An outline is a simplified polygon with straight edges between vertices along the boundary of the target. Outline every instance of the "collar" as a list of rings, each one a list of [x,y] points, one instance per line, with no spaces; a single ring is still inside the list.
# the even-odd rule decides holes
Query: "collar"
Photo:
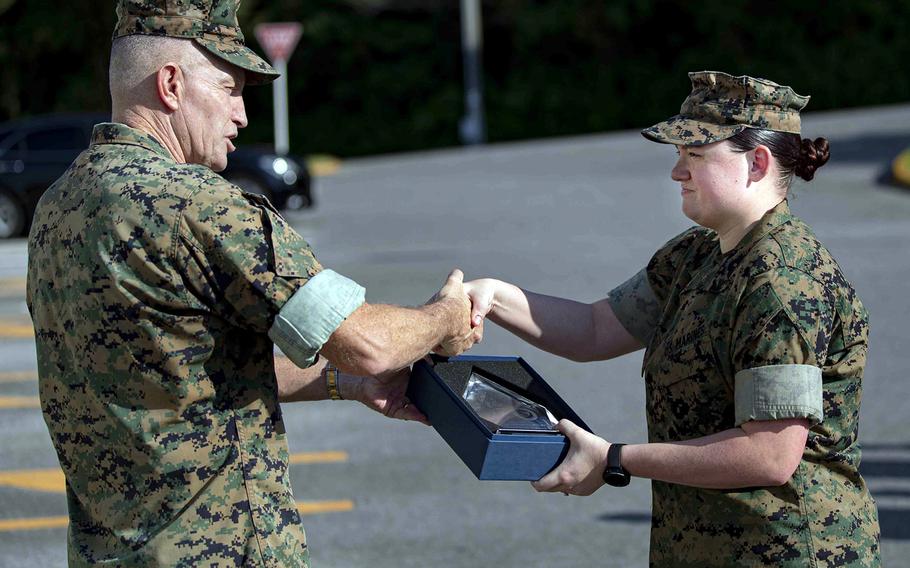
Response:
[[[167,149],[151,135],[139,130],[120,123],[101,123],[94,126],[91,139],[91,145],[112,144],[122,144],[139,146],[162,156],[173,161],[173,157]]]
[[[746,251],[754,244],[763,238],[776,228],[791,220],[792,218],[787,199],[784,199],[774,207],[765,213],[758,223],[746,234],[728,254],[739,251]]]

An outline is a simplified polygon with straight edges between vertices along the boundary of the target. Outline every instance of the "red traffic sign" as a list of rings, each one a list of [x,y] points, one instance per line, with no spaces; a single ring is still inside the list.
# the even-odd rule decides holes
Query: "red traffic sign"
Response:
[[[294,49],[302,33],[302,24],[294,22],[282,22],[280,23],[264,23],[256,25],[254,29],[255,36],[269,58],[273,62],[278,60],[287,61]]]

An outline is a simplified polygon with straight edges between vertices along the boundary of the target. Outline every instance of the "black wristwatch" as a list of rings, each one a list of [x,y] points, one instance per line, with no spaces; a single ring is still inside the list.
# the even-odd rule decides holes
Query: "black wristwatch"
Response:
[[[621,466],[621,453],[622,447],[626,444],[617,443],[613,443],[608,450],[607,463],[602,475],[604,482],[609,485],[617,487],[622,487],[627,486],[630,482],[630,473]]]

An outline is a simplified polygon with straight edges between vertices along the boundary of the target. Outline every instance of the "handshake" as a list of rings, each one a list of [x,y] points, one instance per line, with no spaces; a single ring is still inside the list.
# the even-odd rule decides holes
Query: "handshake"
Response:
[[[493,306],[492,286],[485,285],[486,280],[478,280],[464,283],[462,270],[454,269],[449,275],[444,285],[424,306],[431,308],[437,308],[442,318],[446,321],[448,332],[446,336],[433,350],[437,354],[447,356],[455,356],[471,348],[474,344],[482,341],[484,320]]]
[[[464,283],[462,270],[455,269],[449,275],[441,289],[422,306],[414,308],[390,305],[364,303],[347,317],[322,346],[320,353],[327,361],[303,371],[288,362],[275,363],[280,401],[313,400],[323,395],[356,400],[388,417],[426,422],[426,417],[410,403],[405,394],[409,380],[411,364],[431,352],[450,357],[463,353],[482,340],[484,321],[493,304],[492,286],[482,283],[498,283],[494,280],[480,280]],[[294,344],[285,340],[280,346],[285,353],[294,349]],[[339,372],[326,374],[325,362],[330,362]],[[320,388],[318,384],[320,374],[326,376],[326,387]]]

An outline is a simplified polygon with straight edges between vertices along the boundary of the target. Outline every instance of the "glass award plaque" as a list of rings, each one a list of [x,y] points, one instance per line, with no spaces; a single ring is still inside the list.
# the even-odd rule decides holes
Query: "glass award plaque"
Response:
[[[490,428],[492,432],[506,434],[510,433],[553,434],[559,433],[555,428],[558,421],[545,406],[538,404],[482,375],[474,368],[462,395],[464,399],[472,409]]]

